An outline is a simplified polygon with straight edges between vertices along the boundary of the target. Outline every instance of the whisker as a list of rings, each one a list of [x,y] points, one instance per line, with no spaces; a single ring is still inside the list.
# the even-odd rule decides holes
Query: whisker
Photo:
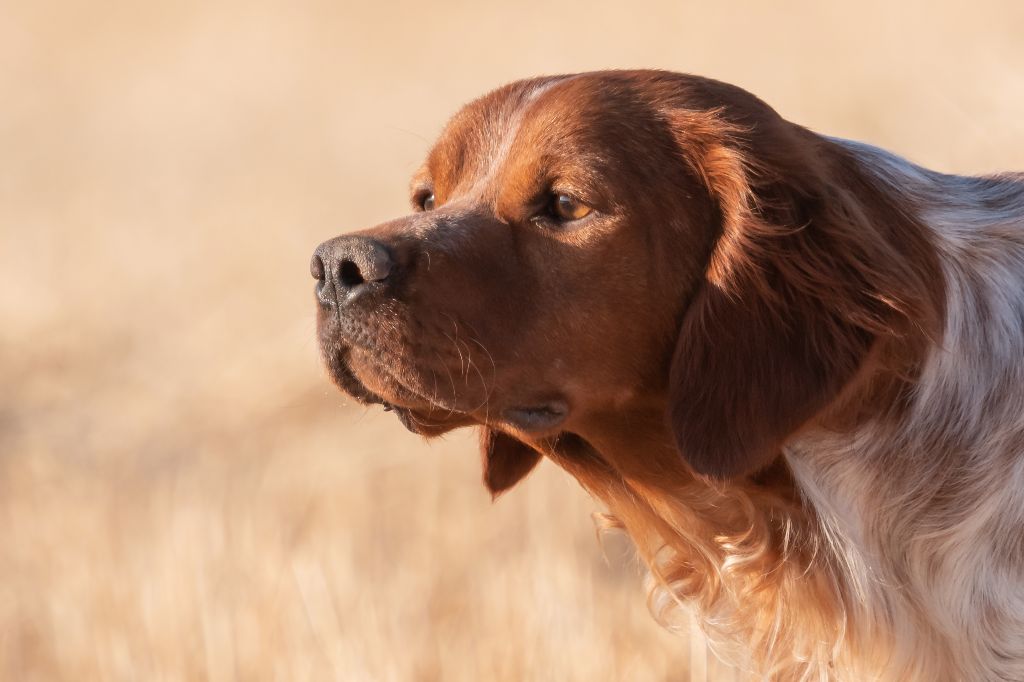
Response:
[[[471,334],[468,339],[480,347],[488,358],[491,364],[491,385],[489,388],[482,373],[476,363],[473,363],[481,382],[484,393],[484,399],[482,407],[485,409],[485,421],[489,421],[489,404],[496,382],[496,366],[493,357],[481,341]],[[475,330],[470,326],[470,330],[475,334]]]
[[[444,335],[453,342],[456,347],[460,357],[460,372],[463,374],[468,374],[468,367],[465,367],[463,363],[463,358],[461,348],[458,342],[458,324],[454,317],[447,313],[441,313],[452,322],[454,329],[455,336],[454,339],[446,334]]]
[[[448,407],[448,413],[446,418],[450,418],[455,411],[456,399],[456,388],[454,379],[448,367],[439,354],[435,352],[435,356],[438,360],[440,365],[445,369],[450,381],[452,389],[452,395]]]
[[[438,389],[437,378],[436,373],[433,368],[430,368],[433,384],[433,391],[428,412],[428,416],[432,415],[437,402]]]

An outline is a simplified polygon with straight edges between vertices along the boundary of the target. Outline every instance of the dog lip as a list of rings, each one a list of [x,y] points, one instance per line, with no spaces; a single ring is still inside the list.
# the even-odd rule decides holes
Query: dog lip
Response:
[[[428,438],[439,435],[457,426],[470,425],[469,415],[433,404],[428,399],[421,399],[408,389],[404,389],[409,395],[381,395],[367,387],[357,375],[348,361],[348,356],[351,346],[336,352],[335,361],[329,364],[331,376],[342,391],[363,405],[380,405],[383,411],[393,413],[408,431]],[[433,416],[435,408],[444,413],[443,418],[439,419]]]
[[[504,409],[501,414],[503,419],[516,428],[528,433],[548,431],[560,425],[567,418],[569,411],[568,404],[563,400],[557,399],[530,406],[517,406]]]
[[[377,404],[390,407],[391,403],[376,393],[370,390],[355,374],[349,364],[348,359],[349,348],[334,351],[334,357],[333,362],[328,362],[328,371],[335,384],[346,394],[365,405],[373,405]]]

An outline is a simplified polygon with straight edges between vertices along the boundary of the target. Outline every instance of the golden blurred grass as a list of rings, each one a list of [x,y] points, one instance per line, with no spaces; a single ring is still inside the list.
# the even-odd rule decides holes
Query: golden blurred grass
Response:
[[[733,677],[693,642],[661,631],[646,614],[638,572],[621,539],[598,546],[588,515],[597,506],[549,465],[493,506],[481,486],[471,435],[424,445],[385,414],[350,406],[319,371],[307,261],[315,244],[332,234],[377,222],[406,209],[405,182],[447,116],[464,101],[514,77],[593,68],[651,66],[703,73],[748,86],[791,118],[826,132],[869,140],[946,171],[979,172],[1024,166],[1024,4],[1008,0],[951,5],[870,2],[844,6],[807,2],[712,5],[572,0],[495,5],[448,0],[437,3],[210,3],[24,2],[0,6],[0,567],[0,678],[15,680],[676,680]]]

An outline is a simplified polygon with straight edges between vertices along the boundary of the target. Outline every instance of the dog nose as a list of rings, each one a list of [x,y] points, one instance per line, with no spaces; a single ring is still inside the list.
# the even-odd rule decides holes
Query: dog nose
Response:
[[[384,244],[364,236],[341,236],[323,243],[316,250],[311,260],[310,268],[312,276],[318,281],[317,288],[318,298],[326,305],[334,304],[335,300],[354,292],[368,284],[385,282],[392,273],[395,265],[389,250]]]

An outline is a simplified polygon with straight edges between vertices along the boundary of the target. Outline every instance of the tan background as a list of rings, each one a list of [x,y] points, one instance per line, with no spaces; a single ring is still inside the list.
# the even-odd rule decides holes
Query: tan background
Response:
[[[468,434],[425,445],[384,414],[351,405],[328,385],[318,365],[308,258],[319,240],[405,211],[407,179],[447,116],[468,99],[517,76],[600,68],[649,66],[697,72],[745,85],[792,119],[824,132],[869,140],[951,173],[1024,169],[1024,3],[1014,0],[956,3],[917,2],[687,3],[630,1],[414,2],[7,2],[0,13],[0,680],[672,680],[732,678],[699,645],[659,630],[646,614],[638,572],[621,539],[598,546],[588,514],[596,508],[568,478],[548,465],[494,506],[479,483],[478,461]]]

